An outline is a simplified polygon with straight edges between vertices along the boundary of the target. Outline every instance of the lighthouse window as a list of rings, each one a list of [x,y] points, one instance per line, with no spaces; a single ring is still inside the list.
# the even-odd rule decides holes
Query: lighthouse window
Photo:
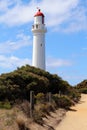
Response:
[[[38,25],[36,23],[36,28],[38,28]]]

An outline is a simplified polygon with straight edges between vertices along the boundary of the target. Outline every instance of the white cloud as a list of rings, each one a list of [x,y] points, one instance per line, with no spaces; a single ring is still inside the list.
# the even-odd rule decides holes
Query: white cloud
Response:
[[[76,8],[78,4],[79,0],[65,0],[67,1],[63,0],[57,0],[59,1],[55,0],[53,1],[55,2],[50,2],[50,0],[47,1],[45,0],[42,2],[42,7],[43,7],[47,15],[48,25],[49,26],[54,26],[60,24],[68,19],[71,15],[72,9]],[[51,6],[48,6],[49,5]]]
[[[8,9],[9,10],[5,10],[7,11],[2,15],[0,17],[0,22],[3,23],[4,23],[10,26],[15,25],[19,25],[32,21],[33,17],[32,17],[34,13],[33,9],[35,8],[34,5],[34,4],[35,3],[31,2],[27,5],[23,5],[21,0],[18,2],[16,1],[16,4],[15,1],[15,0],[13,0],[14,4],[15,2],[14,6],[11,8],[10,9],[8,5],[10,4],[8,4],[7,3]],[[8,1],[8,3],[11,1],[8,0]],[[4,5],[4,2],[3,3]]]
[[[13,56],[9,57],[3,56],[5,55],[0,55],[0,68],[5,68],[10,69],[8,68],[13,69],[14,69],[23,65],[30,64],[31,64],[31,60],[26,58],[25,59],[21,59],[17,57]]]
[[[87,30],[87,24],[86,23],[87,19],[87,15],[86,12],[87,14],[87,9],[81,6],[77,8],[72,12],[72,14],[70,18],[72,19],[69,19],[65,27],[65,28],[62,29],[62,31],[67,32],[76,32],[82,30]]]
[[[85,2],[84,1],[76,0],[55,0],[52,2],[49,0],[42,0],[38,2],[39,1],[33,0],[32,0],[26,4],[22,3],[24,1],[20,0],[1,0],[1,9],[4,13],[1,15],[0,16],[0,23],[6,24],[10,26],[19,25],[31,22],[32,20],[33,22],[33,16],[36,10],[36,7],[39,6],[44,12],[46,16],[46,22],[47,26],[51,27],[54,26],[54,30],[58,31],[67,32],[73,32],[83,30],[87,30],[87,23],[86,25],[87,17],[87,10],[84,4],[81,4]]]
[[[4,12],[8,10],[8,5],[9,7],[12,2],[13,1],[8,0],[0,0],[0,12]]]
[[[5,69],[6,69],[6,72],[9,68],[10,71],[16,69],[16,68],[26,64],[31,64],[31,60],[27,58],[19,58],[15,56],[11,56],[12,52],[13,52],[20,49],[20,48],[31,45],[32,42],[31,41],[30,36],[25,35],[22,33],[21,33],[16,36],[16,40],[14,41],[8,41],[1,43],[0,44],[0,68]],[[9,54],[10,54],[10,56],[6,56]]]
[[[23,47],[31,45],[32,43],[30,36],[24,35],[23,33],[19,33],[21,34],[18,34],[15,41],[7,41],[3,43],[0,43],[0,54],[10,53]]]
[[[72,62],[68,60],[60,59],[48,58],[47,61],[47,67],[58,67],[67,66],[71,66],[72,64]]]

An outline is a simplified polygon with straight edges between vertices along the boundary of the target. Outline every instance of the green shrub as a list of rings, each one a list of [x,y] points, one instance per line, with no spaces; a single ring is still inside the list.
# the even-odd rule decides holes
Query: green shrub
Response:
[[[51,104],[47,103],[45,104],[41,104],[41,106],[40,111],[49,115],[49,112],[54,110]]]
[[[41,93],[39,93],[35,96],[36,102],[37,103],[44,103],[46,101],[45,94]]]
[[[79,89],[79,92],[82,93],[87,94],[87,88],[83,88]]]
[[[71,93],[69,95],[70,99],[74,101],[75,103],[79,103],[77,102],[79,101],[81,97],[81,93],[74,89],[75,90],[71,91]]]
[[[10,102],[0,102],[0,108],[9,109],[11,109],[12,106],[11,106]]]
[[[53,97],[54,100],[58,107],[64,108],[67,109],[72,105],[73,105],[73,104],[72,100],[68,97],[63,95],[64,96],[60,96],[57,94],[56,93]]]

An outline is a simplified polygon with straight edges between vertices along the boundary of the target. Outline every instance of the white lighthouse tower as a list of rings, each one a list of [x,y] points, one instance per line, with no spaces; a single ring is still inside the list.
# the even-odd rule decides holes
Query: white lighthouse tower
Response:
[[[32,65],[38,68],[45,70],[45,34],[47,30],[46,29],[44,21],[44,15],[40,10],[39,8],[38,12],[34,15],[34,25],[32,25],[33,39],[33,54]]]

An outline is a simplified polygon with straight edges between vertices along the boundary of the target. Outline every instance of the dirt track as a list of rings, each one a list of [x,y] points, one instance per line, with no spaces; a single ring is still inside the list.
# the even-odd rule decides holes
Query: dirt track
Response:
[[[57,126],[56,130],[87,130],[87,95],[82,95],[80,103],[78,104],[74,107],[73,106],[71,111],[67,112],[65,119]]]

